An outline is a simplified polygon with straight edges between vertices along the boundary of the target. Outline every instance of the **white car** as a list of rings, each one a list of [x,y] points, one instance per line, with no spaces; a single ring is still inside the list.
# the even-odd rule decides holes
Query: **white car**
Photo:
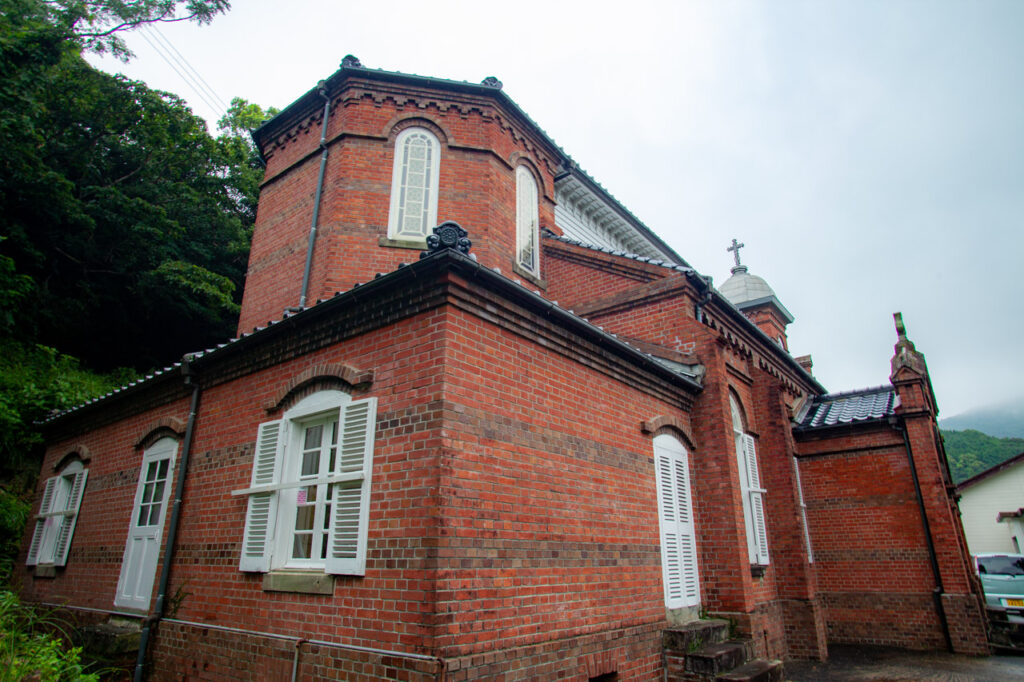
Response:
[[[1006,612],[1009,622],[1024,623],[1024,555],[1018,554],[987,553],[975,555],[975,564],[986,596],[986,604],[989,608]]]

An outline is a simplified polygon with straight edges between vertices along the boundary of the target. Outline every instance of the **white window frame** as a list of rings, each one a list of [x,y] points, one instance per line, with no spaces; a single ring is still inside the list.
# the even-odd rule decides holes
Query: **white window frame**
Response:
[[[534,276],[539,275],[539,186],[533,173],[523,164],[516,167],[516,264]]]
[[[70,463],[57,475],[47,479],[30,545],[26,564],[30,566],[65,566],[87,480],[88,471],[79,459]]]
[[[400,132],[395,141],[388,228],[388,236],[391,240],[423,242],[437,222],[439,176],[441,149],[440,140],[429,130],[422,127],[410,127]],[[410,178],[413,144],[418,141],[426,142],[427,157],[423,171],[423,182],[410,186]],[[419,217],[418,226],[414,229],[409,229],[407,217],[414,208]],[[424,195],[419,205],[413,200],[412,191],[421,190]]]
[[[766,566],[770,564],[767,536],[764,496],[767,492],[761,485],[755,439],[746,432],[742,409],[734,395],[730,393],[729,398],[742,499],[749,561],[754,565]]]
[[[327,390],[308,396],[282,415],[281,419],[263,423],[259,427],[250,488],[231,492],[249,497],[239,566],[242,571],[266,572],[277,569],[322,570],[328,574],[365,575],[373,448],[376,423],[376,398],[353,400],[343,391]],[[326,557],[322,558],[292,558],[299,491],[311,486],[331,491],[330,516],[328,520]],[[318,422],[330,426],[335,420],[338,424],[334,471],[319,470],[317,474],[300,477],[305,428]],[[321,522],[326,509],[317,505],[316,522]],[[327,497],[321,493],[318,498],[322,501]]]
[[[698,606],[700,602],[699,578],[695,526],[692,505],[692,490],[687,450],[680,441],[668,434],[657,435],[653,440],[663,581],[666,608],[671,609]]]

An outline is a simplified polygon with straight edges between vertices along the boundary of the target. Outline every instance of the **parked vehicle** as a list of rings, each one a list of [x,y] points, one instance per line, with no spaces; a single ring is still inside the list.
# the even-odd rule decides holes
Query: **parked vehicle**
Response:
[[[1006,612],[1009,622],[1024,623],[1024,555],[991,553],[975,555],[976,566],[985,594],[987,607]]]

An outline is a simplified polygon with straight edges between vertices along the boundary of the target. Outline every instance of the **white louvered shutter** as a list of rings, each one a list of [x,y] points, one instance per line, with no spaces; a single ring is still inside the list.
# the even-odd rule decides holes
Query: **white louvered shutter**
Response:
[[[249,494],[239,569],[243,571],[266,572],[270,569],[271,548],[277,517],[278,491],[269,491]],[[286,422],[281,419],[260,424],[254,457],[251,487],[276,484],[280,482],[282,464],[280,455]]]
[[[695,538],[688,467],[686,453],[680,444],[669,437],[658,437],[655,441],[656,484],[658,495],[659,528],[661,536],[663,576],[666,604],[669,609],[697,605],[699,601],[699,587]]]
[[[75,473],[71,482],[63,517],[59,517],[62,521],[57,533],[54,560],[56,566],[65,566],[71,542],[77,522],[77,518],[85,487],[88,473],[87,469]]]
[[[38,564],[38,556],[45,532],[47,522],[49,517],[37,518],[30,546],[26,563],[31,566]],[[41,516],[50,512],[56,486],[60,477],[51,477],[45,482],[43,497],[40,505],[39,514]]]
[[[797,488],[799,505],[801,513],[806,546],[809,564],[814,562],[813,554],[809,532],[809,527],[807,517],[806,505],[803,494],[798,461],[796,457],[793,457],[793,463]]]
[[[332,484],[333,491],[327,555],[325,559],[325,570],[327,574],[365,575],[365,569],[373,451],[376,419],[376,398],[349,402],[341,407],[339,418],[338,455],[335,474],[349,476],[349,480]]]
[[[754,438],[748,434],[743,434],[743,440],[749,485],[750,505],[756,555],[756,563],[760,565],[769,565],[769,560],[767,536],[763,497],[766,491],[761,486]]]

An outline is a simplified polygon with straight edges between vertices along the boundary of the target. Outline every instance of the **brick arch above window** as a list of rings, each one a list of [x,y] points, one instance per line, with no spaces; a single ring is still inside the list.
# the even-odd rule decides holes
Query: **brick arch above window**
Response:
[[[60,458],[53,467],[53,471],[57,472],[63,469],[71,463],[75,461],[81,461],[83,465],[88,465],[91,460],[91,452],[88,447],[83,444],[79,443],[70,447],[64,456]]]
[[[264,404],[264,408],[267,413],[273,413],[289,407],[305,396],[321,390],[336,388],[349,392],[365,388],[374,381],[374,370],[361,370],[342,363],[318,365],[308,368],[292,378],[275,399]]]
[[[386,123],[383,129],[383,134],[388,140],[390,144],[394,143],[400,133],[409,128],[424,128],[433,134],[443,147],[454,143],[454,138],[448,127],[434,120],[418,115],[405,115],[395,116]]]
[[[687,448],[692,451],[696,451],[697,447],[689,426],[681,420],[675,417],[662,415],[654,417],[641,423],[641,431],[646,434],[658,435],[661,432],[671,432],[680,437]]]
[[[738,391],[730,386],[728,393],[730,409],[730,422],[733,426],[733,430],[745,432],[753,430],[749,412]]]
[[[179,439],[184,437],[186,426],[184,421],[175,417],[166,416],[152,422],[142,430],[142,436],[135,442],[135,449],[145,449],[164,436]]]
[[[549,187],[548,182],[548,177],[545,173],[541,172],[539,164],[527,153],[518,150],[511,153],[507,162],[510,168],[514,170],[519,166],[525,166],[534,177],[539,189],[539,196],[547,198],[553,196],[553,187]]]

